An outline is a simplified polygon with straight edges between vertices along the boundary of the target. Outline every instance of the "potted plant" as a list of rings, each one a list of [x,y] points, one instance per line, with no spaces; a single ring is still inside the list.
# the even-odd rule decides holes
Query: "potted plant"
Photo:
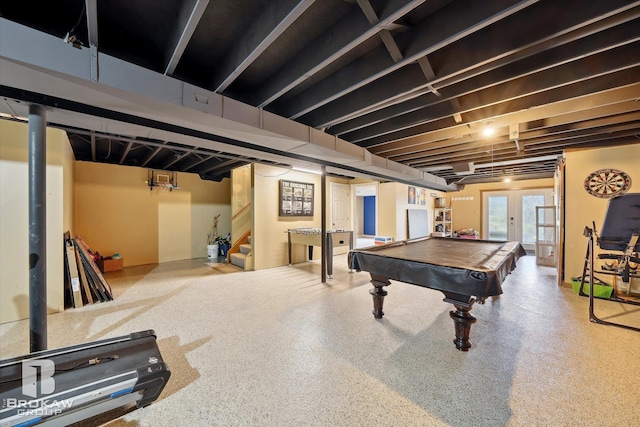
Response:
[[[209,259],[218,258],[219,246],[217,242],[219,238],[218,231],[218,227],[217,227],[220,214],[219,214],[214,217],[214,223],[207,237],[207,255]]]

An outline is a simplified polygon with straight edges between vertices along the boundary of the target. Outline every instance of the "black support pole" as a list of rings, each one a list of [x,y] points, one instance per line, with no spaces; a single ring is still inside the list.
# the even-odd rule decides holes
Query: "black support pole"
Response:
[[[44,108],[38,105],[30,105],[28,123],[28,147],[29,164],[28,168],[29,180],[29,266],[30,270],[29,281],[30,352],[35,352],[47,349],[47,315],[46,260],[46,114]]]
[[[326,210],[327,206],[326,195],[326,166],[322,165],[321,168],[322,175],[321,176],[321,242],[321,279],[322,283],[327,283],[327,238],[326,217],[327,219]]]

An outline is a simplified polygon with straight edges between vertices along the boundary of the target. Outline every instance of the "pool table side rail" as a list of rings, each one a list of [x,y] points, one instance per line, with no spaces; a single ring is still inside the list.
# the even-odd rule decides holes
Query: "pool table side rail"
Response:
[[[525,254],[523,247],[517,242],[502,242],[471,240],[467,240],[463,242],[475,242],[496,243],[502,246],[488,259],[484,261],[482,266],[472,267],[463,267],[446,263],[444,257],[437,263],[403,259],[386,255],[384,249],[419,242],[430,238],[422,238],[395,242],[379,246],[350,251],[348,258],[349,268],[379,276],[437,290],[482,298],[499,295],[502,293],[501,285],[509,274],[516,266],[516,261]]]

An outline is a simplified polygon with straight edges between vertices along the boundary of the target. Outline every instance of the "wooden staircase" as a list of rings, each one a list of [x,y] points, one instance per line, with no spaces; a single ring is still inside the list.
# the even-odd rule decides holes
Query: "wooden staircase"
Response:
[[[241,268],[246,271],[247,270],[253,270],[253,263],[251,235],[248,235],[241,239],[229,250],[228,255],[228,260],[231,264]]]
[[[250,189],[252,188],[253,172],[253,166],[249,165],[236,168],[231,171],[232,187],[234,189],[238,186],[244,190],[232,191],[232,207],[231,228],[233,239],[232,245],[228,252],[227,262],[246,271],[254,269],[251,237],[253,220],[252,195]]]

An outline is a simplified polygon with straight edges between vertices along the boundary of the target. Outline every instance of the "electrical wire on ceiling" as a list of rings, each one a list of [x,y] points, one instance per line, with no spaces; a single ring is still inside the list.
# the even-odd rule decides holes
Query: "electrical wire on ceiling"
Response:
[[[77,21],[72,28],[68,31],[63,39],[64,42],[67,43],[72,44],[73,47],[80,49],[84,45],[78,38],[76,32],[78,27],[82,21],[83,17],[85,16],[86,4],[83,2],[82,10],[79,17]]]

